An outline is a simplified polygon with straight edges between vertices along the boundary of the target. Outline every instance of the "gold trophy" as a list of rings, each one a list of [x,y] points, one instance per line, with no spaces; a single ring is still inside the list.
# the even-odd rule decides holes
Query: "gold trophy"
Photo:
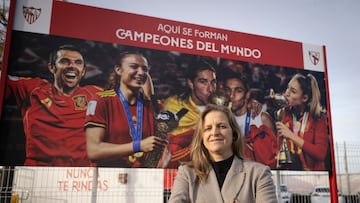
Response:
[[[155,117],[155,124],[156,130],[155,134],[160,137],[164,139],[167,139],[167,134],[172,131],[176,128],[178,127],[179,121],[188,111],[187,109],[183,108],[178,112],[176,114],[168,110],[161,110]],[[162,155],[162,152],[156,150],[146,154],[146,158],[145,167],[150,168],[156,168],[160,159]]]
[[[221,90],[217,90],[209,96],[209,102],[212,104],[224,106],[228,106],[226,107],[231,108],[231,104],[232,105],[230,97],[223,91]]]
[[[284,96],[280,94],[276,93],[275,93],[273,89],[270,89],[270,97],[278,109],[274,112],[274,117],[276,121],[282,122],[285,114],[285,107],[287,106],[287,102]],[[287,145],[287,140],[283,135],[281,139],[281,144],[278,158],[279,164],[288,164],[292,163],[291,153],[290,152]]]

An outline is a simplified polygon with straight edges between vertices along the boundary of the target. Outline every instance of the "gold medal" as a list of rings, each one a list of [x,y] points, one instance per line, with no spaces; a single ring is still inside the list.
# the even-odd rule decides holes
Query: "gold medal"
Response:
[[[133,155],[131,155],[128,157],[130,162],[133,163],[138,159],[136,158],[139,158],[143,156],[143,152],[138,152],[134,153]]]

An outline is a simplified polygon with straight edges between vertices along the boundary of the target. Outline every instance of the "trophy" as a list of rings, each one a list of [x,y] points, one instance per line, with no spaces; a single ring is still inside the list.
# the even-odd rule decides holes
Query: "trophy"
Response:
[[[273,89],[270,89],[270,97],[277,108],[278,109],[274,111],[274,117],[276,121],[278,121],[282,122],[285,114],[285,107],[287,106],[287,102],[284,96],[280,94],[276,93],[275,93]],[[288,164],[292,163],[291,153],[290,152],[287,145],[287,139],[283,136],[282,135],[280,149],[278,158],[279,164]]]
[[[176,114],[168,110],[163,110],[159,111],[155,117],[155,125],[156,129],[155,134],[160,137],[164,139],[167,139],[167,134],[172,131],[176,128],[178,127],[179,121],[188,111],[187,109],[183,108],[178,112]],[[154,151],[147,153],[145,166],[148,168],[156,168],[160,159],[162,155],[162,152],[155,150]]]
[[[223,91],[221,90],[217,90],[209,96],[209,102],[212,104],[224,106],[231,108],[231,101],[230,97]]]

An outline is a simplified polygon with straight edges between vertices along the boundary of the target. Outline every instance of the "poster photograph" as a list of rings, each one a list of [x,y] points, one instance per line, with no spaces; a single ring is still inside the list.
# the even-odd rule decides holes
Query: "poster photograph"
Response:
[[[3,138],[0,161],[1,165],[71,167],[160,168],[176,169],[180,164],[189,160],[190,148],[195,125],[205,104],[226,105],[231,108],[243,133],[245,143],[244,150],[247,158],[266,164],[275,170],[330,171],[330,134],[325,55],[325,47],[202,26],[59,1],[44,2],[31,0],[15,3],[13,27],[9,34],[2,72],[1,113],[1,134]],[[162,150],[140,148],[140,143],[156,142],[154,140],[167,146]],[[299,88],[307,93],[307,98],[296,98]],[[299,136],[303,141],[300,145],[293,135]],[[286,130],[294,133],[282,137]],[[277,125],[281,125],[282,133],[277,130]],[[67,9],[67,16],[59,14]],[[299,103],[307,104],[300,107]]]

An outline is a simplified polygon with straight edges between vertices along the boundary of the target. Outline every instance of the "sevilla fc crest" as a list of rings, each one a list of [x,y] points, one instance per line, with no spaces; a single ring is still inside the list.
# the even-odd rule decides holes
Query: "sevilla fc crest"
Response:
[[[320,52],[313,51],[309,51],[309,57],[311,62],[315,65],[317,65],[319,63],[320,59]]]
[[[24,17],[29,24],[31,24],[35,22],[39,17],[41,13],[41,8],[28,7],[24,6],[23,7],[23,13]]]

